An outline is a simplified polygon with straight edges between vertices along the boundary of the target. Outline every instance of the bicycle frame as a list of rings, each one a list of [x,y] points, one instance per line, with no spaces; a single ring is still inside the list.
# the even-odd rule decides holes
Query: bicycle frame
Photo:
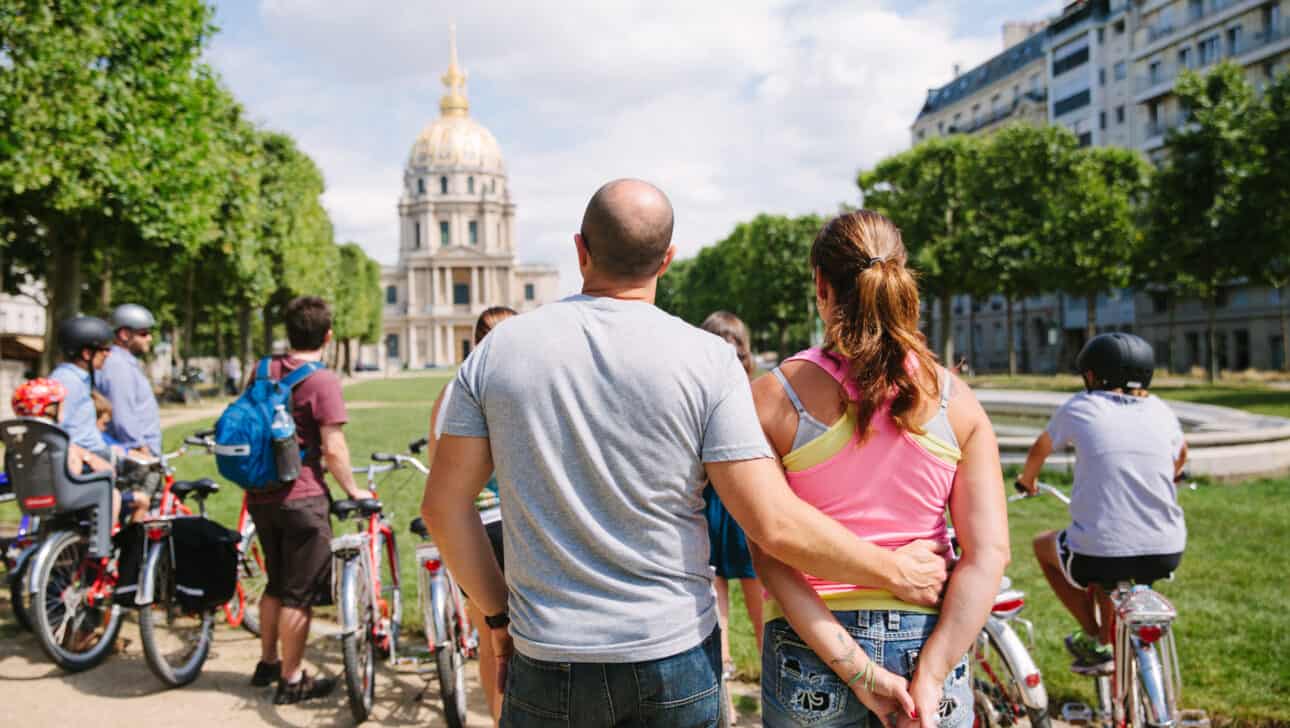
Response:
[[[432,657],[438,650],[451,647],[449,637],[453,632],[448,622],[449,613],[457,615],[457,634],[466,653],[471,655],[475,648],[469,637],[471,630],[459,588],[441,559],[438,547],[431,542],[418,544],[416,551],[418,570],[418,597],[425,623],[423,627],[429,651]]]
[[[1107,618],[1113,620],[1115,666],[1112,683],[1110,713],[1114,725],[1118,726],[1141,723],[1158,726],[1178,724],[1178,701],[1181,691],[1181,677],[1172,627],[1177,614],[1172,604],[1160,594],[1146,586],[1122,583],[1109,595],[1114,606]]]
[[[393,610],[386,599],[380,571],[380,550],[383,546],[390,565],[391,591],[396,593],[401,588],[397,544],[393,531],[383,512],[370,514],[366,519],[366,526],[360,526],[358,532],[334,538],[332,548],[334,558],[346,562],[361,556],[361,572],[372,597],[370,606],[375,645],[388,652],[391,662],[395,657],[398,624],[394,620]],[[356,605],[341,603],[342,634],[354,633],[360,623]],[[379,466],[373,464],[360,468],[354,468],[354,472],[366,474],[368,490],[376,495],[376,475],[394,470],[394,465]],[[340,596],[351,593],[343,583],[335,583],[334,589]],[[342,570],[335,578],[346,579],[346,570]]]

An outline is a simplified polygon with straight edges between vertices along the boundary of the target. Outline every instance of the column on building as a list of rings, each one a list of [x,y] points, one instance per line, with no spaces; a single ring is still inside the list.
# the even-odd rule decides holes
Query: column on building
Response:
[[[440,270],[443,278],[443,285],[441,290],[442,302],[445,306],[452,303],[452,269],[448,266]]]
[[[439,325],[432,322],[428,331],[430,338],[429,354],[430,358],[428,363],[438,365],[440,360],[439,353],[439,342],[438,331]]]
[[[439,270],[432,265],[428,270],[430,281],[430,285],[428,305],[432,307],[438,305],[439,301]]]
[[[417,349],[416,328],[414,324],[409,320],[406,326],[406,330],[405,339],[407,347],[406,353],[404,359],[406,364],[409,368],[413,368],[417,366],[415,359]]]
[[[471,290],[470,299],[472,303],[479,303],[480,299],[479,284],[479,268],[476,266],[472,266],[470,283]]]
[[[407,315],[410,316],[414,314],[416,301],[415,290],[414,270],[413,266],[409,263],[406,273],[406,283]]]
[[[483,267],[483,288],[482,293],[485,305],[492,305],[495,300],[493,293],[493,283],[492,278],[494,269],[490,267]]]

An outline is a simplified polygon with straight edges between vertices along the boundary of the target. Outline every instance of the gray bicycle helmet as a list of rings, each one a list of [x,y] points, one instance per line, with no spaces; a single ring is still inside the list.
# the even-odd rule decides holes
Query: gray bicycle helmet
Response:
[[[147,308],[137,304],[127,303],[114,308],[111,319],[113,330],[119,330],[123,328],[134,330],[148,330],[154,328],[156,324],[154,316]]]
[[[56,339],[60,350],[68,355],[77,356],[86,348],[97,349],[111,346],[113,339],[113,333],[107,322],[97,317],[79,316],[62,321],[58,326]]]
[[[1150,385],[1155,365],[1153,348],[1148,342],[1136,335],[1116,332],[1098,335],[1089,341],[1080,352],[1075,361],[1079,373],[1093,371],[1094,380],[1090,389],[1147,389]]]

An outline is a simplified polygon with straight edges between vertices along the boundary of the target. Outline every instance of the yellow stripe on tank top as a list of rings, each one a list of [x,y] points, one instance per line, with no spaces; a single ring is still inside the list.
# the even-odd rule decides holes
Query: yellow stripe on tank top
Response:
[[[829,610],[835,612],[869,610],[879,610],[902,611],[923,614],[935,615],[939,613],[938,609],[909,604],[898,599],[886,590],[876,589],[856,589],[849,591],[820,595]],[[768,597],[764,605],[763,620],[765,624],[785,616],[774,597]]]
[[[856,407],[851,406],[845,414],[841,417],[821,435],[785,455],[782,459],[785,469],[790,472],[798,472],[806,470],[828,461],[840,452],[855,435],[857,423]],[[910,433],[911,437],[930,454],[951,465],[957,465],[961,458],[961,452],[959,448],[930,433],[919,434]]]

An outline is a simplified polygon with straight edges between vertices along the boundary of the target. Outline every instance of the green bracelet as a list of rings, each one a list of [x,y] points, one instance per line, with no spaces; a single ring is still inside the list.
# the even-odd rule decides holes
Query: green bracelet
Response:
[[[865,669],[860,669],[846,684],[849,689],[857,680],[859,680],[865,673]]]
[[[858,671],[846,684],[849,689],[857,680],[864,679],[863,688],[870,692],[873,692],[872,686],[876,679],[873,670],[873,663],[871,659],[870,661],[866,663],[865,667]]]

